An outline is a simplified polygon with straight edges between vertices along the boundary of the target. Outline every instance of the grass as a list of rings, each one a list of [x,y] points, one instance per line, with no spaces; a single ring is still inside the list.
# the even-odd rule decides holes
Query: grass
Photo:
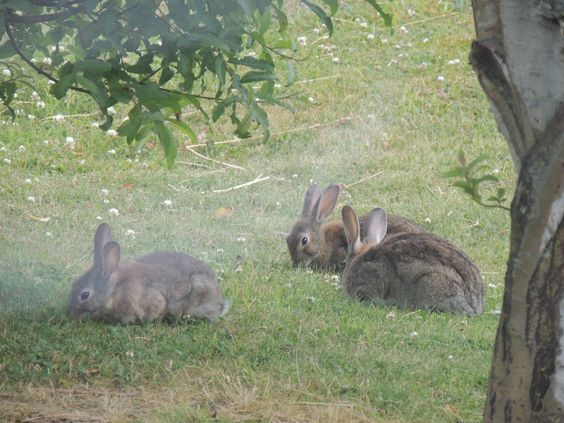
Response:
[[[176,168],[167,171],[159,149],[144,148],[136,157],[122,139],[111,138],[90,126],[97,118],[89,99],[73,94],[60,103],[46,96],[47,85],[38,90],[47,106],[38,110],[30,92],[19,92],[22,114],[16,124],[2,124],[0,160],[0,338],[0,419],[6,421],[117,421],[181,422],[292,421],[472,422],[480,420],[501,299],[510,221],[506,212],[478,207],[440,175],[455,165],[459,148],[469,157],[485,154],[510,192],[514,182],[510,159],[467,59],[473,28],[469,6],[453,11],[451,2],[424,1],[391,3],[397,27],[392,36],[383,28],[370,7],[359,1],[341,4],[334,37],[327,40],[313,30],[320,25],[299,7],[293,12],[298,35],[307,36],[309,59],[297,64],[302,82],[290,89],[306,101],[293,100],[297,113],[270,108],[273,137],[267,142],[247,141],[197,150],[213,160],[240,165],[243,171],[197,157],[189,151],[180,152]],[[487,299],[485,314],[476,318],[366,306],[348,301],[335,286],[336,276],[292,268],[284,241],[276,233],[289,231],[298,215],[309,182],[352,184],[378,172],[382,174],[348,188],[339,200],[365,213],[376,205],[408,217],[457,244],[471,256],[484,273]],[[208,262],[220,275],[225,294],[233,303],[228,316],[216,323],[171,322],[113,326],[95,322],[73,323],[64,312],[71,281],[89,267],[97,216],[110,223],[126,257],[157,249],[183,250]],[[231,138],[227,127],[220,123],[205,135],[211,142]],[[269,179],[242,189],[219,193],[212,192],[249,182],[261,174]],[[74,137],[75,149],[67,148],[66,136]],[[61,123],[50,118],[58,113],[67,116]],[[203,132],[206,125],[196,119],[193,124]],[[118,208],[119,216],[110,217],[109,208]]]

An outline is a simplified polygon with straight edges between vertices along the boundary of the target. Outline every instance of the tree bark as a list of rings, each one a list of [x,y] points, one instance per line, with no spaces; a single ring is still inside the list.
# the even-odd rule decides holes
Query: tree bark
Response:
[[[473,43],[470,59],[488,99],[500,130],[506,138],[519,176],[511,210],[511,240],[502,310],[495,345],[484,417],[486,422],[564,422],[564,109],[564,31],[564,1],[473,0],[477,40]]]

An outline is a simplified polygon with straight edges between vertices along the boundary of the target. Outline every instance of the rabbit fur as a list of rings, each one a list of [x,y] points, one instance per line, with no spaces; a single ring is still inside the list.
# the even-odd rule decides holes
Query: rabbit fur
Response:
[[[302,265],[309,266],[322,270],[334,270],[339,271],[344,268],[344,261],[347,255],[347,241],[343,225],[340,220],[324,223],[326,218],[334,211],[340,191],[339,185],[330,185],[323,192],[318,184],[312,184],[308,189],[304,199],[304,203],[300,218],[291,231],[286,240],[290,255],[294,266]],[[397,216],[390,215],[388,231],[390,235],[401,232],[426,232],[423,228],[407,219]],[[361,216],[361,233],[364,234],[364,218]]]
[[[228,308],[228,302],[224,300],[215,274],[204,262],[185,254],[167,251],[154,252],[120,263],[121,247],[112,237],[110,226],[103,222],[97,229],[94,239],[94,258],[92,267],[73,283],[69,300],[68,311],[73,318],[82,319],[88,316],[113,323],[130,323],[138,321],[160,320],[169,315],[178,318],[194,317],[214,320],[226,313]]]
[[[465,254],[452,244],[438,236],[430,233],[401,233],[385,238],[387,222],[386,212],[380,208],[373,209],[366,219],[366,235],[363,241],[360,240],[359,222],[353,209],[346,205],[342,210],[342,217],[349,246],[345,269],[341,277],[341,285],[346,295],[351,298],[371,302],[381,302],[407,308],[459,313],[475,316],[483,313],[484,301],[484,288],[481,274],[477,267]]]

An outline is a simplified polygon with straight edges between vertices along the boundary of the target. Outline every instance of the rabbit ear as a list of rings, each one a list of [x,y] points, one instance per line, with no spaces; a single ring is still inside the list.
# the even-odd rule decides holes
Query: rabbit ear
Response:
[[[111,228],[107,223],[103,223],[98,226],[95,234],[94,241],[94,265],[102,265],[102,259],[103,249],[106,244],[112,240]]]
[[[353,209],[349,206],[344,206],[342,209],[342,219],[344,227],[348,245],[348,249],[349,253],[358,254],[359,250],[361,249],[362,245],[360,238],[359,222],[356,214]]]
[[[317,218],[318,222],[323,222],[333,211],[336,205],[340,190],[339,185],[331,185],[324,190],[315,206],[313,215]]]
[[[380,243],[386,235],[387,231],[387,215],[384,209],[380,208],[374,208],[367,217],[366,226],[367,224],[366,231],[365,243],[369,245],[376,245]]]
[[[312,216],[312,211],[314,207],[319,199],[321,195],[321,188],[316,184],[312,184],[308,189],[305,195],[303,208],[301,214],[302,218]]]
[[[116,241],[110,241],[105,245],[103,249],[102,264],[102,271],[104,278],[109,278],[111,274],[115,272],[119,266],[120,258],[121,251],[120,246]]]

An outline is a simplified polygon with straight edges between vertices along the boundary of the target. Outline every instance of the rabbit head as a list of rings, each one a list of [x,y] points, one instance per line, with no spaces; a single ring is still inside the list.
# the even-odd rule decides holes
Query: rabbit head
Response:
[[[382,242],[387,233],[387,215],[384,209],[380,208],[375,208],[367,215],[364,228],[365,234],[365,238],[361,241],[361,229],[358,217],[352,207],[347,205],[342,208],[342,219],[348,246],[346,263],[350,263],[354,258],[362,254],[376,245]]]
[[[462,313],[472,316],[482,313],[484,302],[482,277],[476,265],[458,248],[443,238],[427,232],[400,232],[386,238],[387,220],[386,212],[379,208],[372,210],[366,218],[365,237],[361,241],[359,231],[359,222],[353,209],[346,205],[342,210],[342,217],[348,244],[348,253],[343,273],[341,277],[341,286],[348,297],[362,301],[377,302],[402,307],[449,312]]]
[[[112,274],[116,271],[119,266],[121,250],[119,244],[113,240],[110,227],[107,223],[101,223],[97,229],[94,239],[94,255],[93,264],[87,272],[74,281],[70,294],[68,310],[70,315],[75,318],[81,319],[90,315],[97,315],[103,308],[110,291],[110,281]]]
[[[339,185],[331,185],[322,191],[318,184],[312,184],[307,191],[305,196],[304,203],[300,218],[286,239],[287,244],[294,266],[302,264],[307,266],[328,259],[324,256],[328,251],[326,244],[326,235],[322,224],[335,208],[340,191]]]

